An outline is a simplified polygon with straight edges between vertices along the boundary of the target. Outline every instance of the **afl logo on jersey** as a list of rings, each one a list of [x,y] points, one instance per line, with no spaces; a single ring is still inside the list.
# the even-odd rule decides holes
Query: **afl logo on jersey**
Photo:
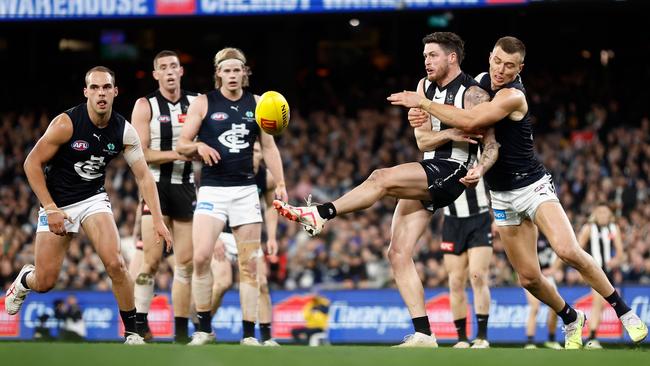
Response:
[[[160,115],[158,118],[159,122],[163,123],[167,123],[171,122],[171,117],[166,115]]]
[[[89,144],[87,141],[81,140],[75,140],[71,145],[72,148],[77,151],[84,151],[88,149],[89,148]]]
[[[221,112],[216,112],[212,114],[210,118],[213,120],[217,121],[221,121],[225,120],[229,118],[229,116],[227,113]]]

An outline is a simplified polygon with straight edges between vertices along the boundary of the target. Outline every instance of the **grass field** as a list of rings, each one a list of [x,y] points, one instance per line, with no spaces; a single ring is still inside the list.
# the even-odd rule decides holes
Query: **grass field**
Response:
[[[486,350],[459,350],[443,347],[436,349],[394,349],[383,346],[339,346],[315,347],[285,346],[278,348],[257,348],[232,345],[215,345],[192,348],[180,345],[160,344],[141,346],[126,346],[121,344],[99,343],[75,344],[1,342],[0,347],[1,365],[30,366],[65,366],[82,365],[86,366],[169,365],[189,366],[252,365],[277,366],[302,365],[315,366],[337,366],[352,365],[356,366],[409,365],[454,366],[465,365],[488,366],[492,365],[543,366],[563,366],[600,365],[619,366],[650,365],[650,349],[646,347],[639,349],[626,349],[622,348],[596,351],[561,351],[544,349],[528,350],[517,348],[494,348]]]

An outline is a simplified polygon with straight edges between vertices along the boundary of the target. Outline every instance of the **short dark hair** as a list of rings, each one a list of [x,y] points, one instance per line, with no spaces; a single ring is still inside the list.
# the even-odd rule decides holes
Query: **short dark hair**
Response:
[[[499,47],[505,52],[509,54],[519,53],[521,56],[523,61],[525,57],[526,53],[526,48],[523,42],[517,38],[511,36],[507,36],[501,38],[496,42],[495,47]]]
[[[116,85],[116,81],[115,74],[112,70],[104,66],[95,66],[86,72],[84,80],[85,80],[86,86],[88,83],[88,79],[91,73],[94,72],[105,72],[110,74],[111,76],[113,85]]]
[[[166,57],[172,56],[178,58],[179,58],[178,54],[176,52],[169,50],[165,50],[161,51],[157,54],[156,55],[153,60],[153,66],[155,70],[157,65],[157,60],[161,58]]]
[[[439,44],[442,49],[448,54],[452,53],[452,52],[456,53],[458,60],[458,64],[460,65],[464,58],[464,42],[461,37],[456,34],[452,32],[435,32],[425,36],[422,41],[424,45],[431,43]]]

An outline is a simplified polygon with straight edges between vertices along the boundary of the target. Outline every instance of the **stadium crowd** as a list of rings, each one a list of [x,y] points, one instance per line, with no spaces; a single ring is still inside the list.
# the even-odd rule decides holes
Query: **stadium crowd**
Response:
[[[577,232],[586,221],[594,205],[604,200],[614,207],[623,236],[627,261],[613,273],[616,283],[629,282],[650,284],[650,206],[648,181],[650,177],[650,120],[646,117],[639,120],[625,120],[616,99],[595,103],[578,100],[567,89],[550,93],[542,78],[533,78],[529,84],[531,110],[536,122],[536,146],[540,157],[553,176],[560,198]],[[417,160],[421,157],[403,110],[379,104],[381,108],[330,109],[305,112],[294,106],[290,128],[277,140],[284,162],[290,198],[296,203],[311,194],[314,202],[330,201],[363,181],[374,169]],[[366,211],[341,217],[331,223],[319,237],[311,238],[296,224],[281,220],[278,235],[280,254],[268,261],[271,287],[276,289],[319,288],[378,288],[395,286],[386,256],[389,242],[392,213],[396,203],[394,199],[385,199]],[[0,114],[0,285],[5,291],[24,263],[32,263],[38,203],[28,186],[22,166],[24,159],[53,116],[45,112],[7,112]],[[110,284],[101,262],[82,234],[71,242],[57,288],[108,290]],[[107,186],[124,246],[131,246],[138,194],[136,185],[123,159],[113,164],[107,179]],[[440,229],[442,216],[438,213],[427,231],[420,240],[416,264],[421,278],[427,287],[447,286],[440,249]],[[492,286],[515,285],[517,280],[508,263],[499,238],[495,237],[490,279]],[[171,268],[164,263],[156,280],[158,290],[171,290]],[[569,285],[582,283],[579,274],[571,269],[557,274],[557,281]]]

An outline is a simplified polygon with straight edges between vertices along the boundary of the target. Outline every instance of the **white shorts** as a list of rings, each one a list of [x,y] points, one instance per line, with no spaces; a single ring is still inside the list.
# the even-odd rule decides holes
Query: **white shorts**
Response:
[[[108,213],[113,215],[111,204],[108,195],[105,193],[100,193],[79,202],[59,208],[68,214],[73,221],[71,224],[68,220],[65,220],[65,228],[68,233],[78,233],[81,225],[89,216],[99,213]],[[47,215],[44,209],[40,208],[38,215],[38,223],[36,232],[48,232],[49,230]]]
[[[552,201],[559,202],[554,187],[551,176],[547,174],[534,183],[524,187],[508,191],[490,191],[491,201],[495,222],[497,226],[516,226],[521,224],[522,220],[529,218],[533,220],[537,209],[543,202]]]
[[[232,233],[224,233],[222,232],[218,238],[224,243],[225,247],[226,257],[230,262],[236,262],[238,257],[238,251],[236,241]],[[263,251],[262,253],[261,247],[255,257],[263,256]]]
[[[203,186],[199,188],[196,207],[194,215],[204,214],[216,218],[224,222],[228,222],[231,227],[236,227],[244,224],[261,223],[262,219],[259,198],[256,184],[248,186],[222,187]]]

